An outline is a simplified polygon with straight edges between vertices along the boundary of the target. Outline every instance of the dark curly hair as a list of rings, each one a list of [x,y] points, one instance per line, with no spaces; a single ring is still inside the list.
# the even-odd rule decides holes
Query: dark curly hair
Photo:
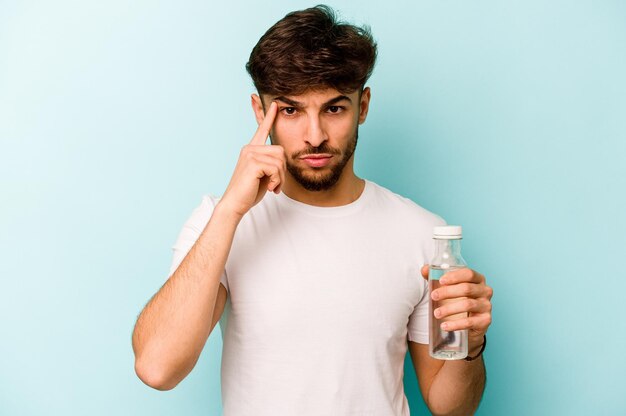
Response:
[[[331,87],[342,93],[350,93],[363,88],[373,71],[377,54],[377,47],[368,26],[359,27],[338,21],[333,9],[325,5],[320,5],[304,10],[291,12],[271,27],[260,39],[252,51],[246,67],[259,94],[282,95],[299,95],[307,91]]]

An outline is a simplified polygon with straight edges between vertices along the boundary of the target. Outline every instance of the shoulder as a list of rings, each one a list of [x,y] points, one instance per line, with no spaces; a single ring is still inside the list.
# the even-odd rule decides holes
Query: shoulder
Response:
[[[408,198],[398,194],[382,186],[370,181],[368,181],[372,189],[373,199],[374,203],[378,204],[382,208],[389,211],[390,215],[397,216],[398,220],[404,220],[412,224],[422,227],[431,227],[446,224],[445,220],[438,215],[430,211]]]
[[[200,208],[209,209],[214,209],[214,208],[217,204],[221,198],[221,197],[216,196],[211,194],[207,194],[202,197]]]
[[[210,194],[206,195],[202,196],[200,204],[196,206],[187,221],[187,225],[197,229],[201,230],[205,227],[209,220],[216,206],[220,199],[221,198]]]

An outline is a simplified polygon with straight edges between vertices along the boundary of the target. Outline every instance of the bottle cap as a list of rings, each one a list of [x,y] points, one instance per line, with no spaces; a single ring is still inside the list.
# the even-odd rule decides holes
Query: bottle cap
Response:
[[[462,239],[462,226],[453,226],[447,225],[449,226],[435,226],[433,230],[433,239]]]

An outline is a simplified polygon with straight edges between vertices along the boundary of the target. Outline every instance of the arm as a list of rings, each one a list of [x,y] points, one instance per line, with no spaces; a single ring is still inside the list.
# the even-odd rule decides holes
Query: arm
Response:
[[[485,385],[486,373],[482,356],[474,361],[457,360],[445,361],[430,357],[427,345],[409,342],[409,350],[419,383],[422,395],[431,412],[436,415],[469,415],[475,412],[481,400]],[[482,346],[484,336],[491,322],[491,299],[493,291],[486,283],[484,276],[470,269],[466,268],[447,273],[445,279],[440,280],[442,286],[431,294],[440,300],[447,299],[463,298],[445,305],[434,311],[444,317],[466,312],[468,317],[448,322],[449,331],[467,329],[469,337],[468,355],[472,357],[478,354]],[[428,275],[428,266],[424,266],[421,271],[425,279]]]
[[[423,398],[433,415],[467,415],[474,414],[480,402],[484,389],[486,377],[485,367],[482,357],[470,362],[462,360],[450,361],[437,360],[429,356],[428,345],[409,341],[409,350],[414,366]],[[470,351],[469,355],[472,356],[480,351],[480,346],[476,351]]]
[[[175,272],[149,302],[141,313],[136,323],[132,338],[132,343],[135,356],[135,372],[144,383],[159,390],[173,389],[194,367],[208,337],[222,314],[226,300],[226,290],[220,283],[220,277],[225,267],[237,226],[245,214],[262,199],[267,191],[279,192],[285,177],[285,166],[284,149],[280,146],[264,145],[277,113],[277,104],[272,104],[265,117],[259,120],[259,127],[251,142],[243,148],[229,185],[204,229]]]
[[[140,379],[149,386],[161,390],[168,390],[173,388],[193,369],[208,337],[222,313],[226,299],[226,290],[220,283],[220,276],[224,268],[238,221],[238,217],[222,209],[218,204],[210,220],[198,239],[175,272],[144,308],[136,323],[132,339],[133,349],[135,353],[135,370]]]

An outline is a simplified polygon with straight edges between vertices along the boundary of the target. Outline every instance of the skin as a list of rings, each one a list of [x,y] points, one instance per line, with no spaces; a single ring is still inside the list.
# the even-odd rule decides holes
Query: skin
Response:
[[[338,206],[348,204],[359,198],[365,186],[364,180],[356,176],[353,169],[354,153],[348,158],[335,185],[325,190],[313,191],[304,188],[287,168],[288,164],[309,179],[320,178],[329,174],[331,167],[338,164],[353,145],[359,124],[366,122],[371,94],[369,87],[360,94],[356,91],[347,95],[332,89],[322,89],[295,96],[251,96],[251,104],[259,127],[248,144],[243,147],[229,184],[206,227],[178,269],[146,306],[138,319],[133,336],[136,372],[145,383],[160,390],[171,390],[192,370],[209,335],[222,315],[228,294],[218,280],[226,262],[236,228],[245,214],[269,192],[283,192],[291,198],[314,206]],[[428,346],[408,341],[410,353],[423,397],[434,415],[466,415],[474,413],[482,396],[485,380],[485,370],[482,358],[472,361],[441,361],[429,357]],[[449,322],[448,330],[468,329],[469,333],[469,356],[478,354],[491,320],[491,299],[493,292],[480,273],[467,268],[449,272],[440,281],[442,286],[431,294],[434,298],[454,300],[434,311],[442,317],[463,314],[468,317]],[[310,167],[300,158],[321,147],[333,150],[329,166],[321,168]],[[426,264],[420,271],[426,280],[429,268]],[[271,134],[272,144],[265,144]]]
[[[337,165],[356,134],[358,126],[364,122],[367,116],[371,94],[369,88],[365,88],[362,94],[357,91],[347,94],[331,89],[320,90],[297,96],[264,96],[252,95],[252,106],[258,123],[261,124],[266,117],[264,110],[274,101],[279,105],[270,133],[273,145],[283,149],[287,162],[304,171],[304,175],[308,177],[324,176],[330,171],[330,167],[314,168],[309,167],[295,155],[305,153],[312,148],[324,146],[342,153],[332,156],[331,164]],[[291,198],[314,206],[335,206],[348,204],[359,197],[366,183],[353,173],[354,154],[346,164],[338,181],[332,189],[320,191],[310,191],[302,187],[288,170],[284,170],[284,179],[279,189]],[[273,113],[267,112],[271,118]]]

